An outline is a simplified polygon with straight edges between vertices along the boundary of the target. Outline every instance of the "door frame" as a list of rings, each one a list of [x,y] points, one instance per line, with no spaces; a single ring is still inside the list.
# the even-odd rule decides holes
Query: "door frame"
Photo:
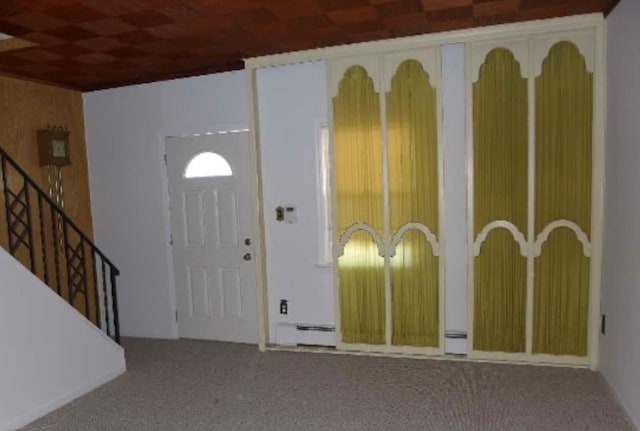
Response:
[[[255,171],[255,193],[256,206],[255,219],[258,244],[256,244],[259,336],[260,351],[266,350],[268,342],[267,329],[267,288],[264,254],[264,239],[260,150],[256,76],[257,68],[281,66],[311,61],[339,59],[347,57],[433,47],[449,44],[542,34],[592,28],[596,29],[594,92],[594,151],[592,230],[592,258],[591,279],[593,283],[590,294],[588,347],[588,366],[593,370],[597,369],[599,353],[599,329],[601,298],[602,252],[602,237],[604,222],[603,198],[605,161],[604,156],[604,116],[606,87],[605,40],[605,21],[602,12],[565,17],[497,25],[378,41],[368,42],[258,57],[245,59],[247,99],[247,110],[250,132],[252,161]],[[488,361],[522,363],[520,358],[501,357],[483,359]]]

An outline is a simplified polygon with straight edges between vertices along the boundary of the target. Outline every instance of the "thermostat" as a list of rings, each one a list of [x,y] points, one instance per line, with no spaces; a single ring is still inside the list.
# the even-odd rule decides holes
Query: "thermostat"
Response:
[[[297,215],[296,206],[292,205],[283,205],[276,208],[276,220],[280,222],[284,221],[284,222],[288,224],[292,224],[297,223]]]
[[[285,223],[290,224],[298,223],[297,222],[297,211],[295,206],[291,205],[288,205],[284,207],[284,219]]]

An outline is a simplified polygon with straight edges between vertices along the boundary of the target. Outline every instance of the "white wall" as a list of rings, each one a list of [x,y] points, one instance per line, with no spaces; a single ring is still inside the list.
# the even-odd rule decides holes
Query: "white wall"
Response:
[[[125,371],[124,351],[8,254],[4,249],[0,248],[0,289],[2,293],[0,304],[0,430],[12,430],[23,426],[110,380]]]
[[[323,61],[289,66],[259,69],[257,75],[263,191],[265,217],[270,341],[283,343],[276,336],[276,327],[279,322],[334,325],[333,278],[332,268],[319,266],[319,223],[317,176],[318,158],[317,145],[319,124],[327,119],[326,70]],[[298,213],[297,224],[287,224],[275,221],[275,208],[281,205],[296,205]],[[284,316],[279,313],[279,299],[289,299],[289,314]]]
[[[245,72],[234,72],[88,93],[84,95],[85,121],[95,241],[122,271],[119,280],[119,300],[122,331],[123,335],[166,338],[177,338],[177,327],[175,321],[175,295],[171,254],[169,243],[170,227],[166,171],[163,158],[165,150],[164,137],[233,129],[247,126]]]
[[[122,332],[126,335],[165,338],[177,338],[174,314],[175,294],[169,238],[170,230],[166,172],[163,160],[165,137],[245,127],[247,123],[244,71],[87,93],[84,98],[89,167],[96,242],[120,268],[119,297]],[[333,324],[334,318],[331,268],[318,266],[318,218],[316,188],[316,120],[326,119],[325,71],[322,62],[284,68],[262,69],[258,73],[263,180],[271,341],[275,341],[275,326],[277,322]],[[298,223],[293,226],[275,222],[275,206],[292,203],[298,207]],[[279,314],[278,305],[280,299],[289,299],[290,311],[286,317]]]
[[[600,368],[622,404],[633,419],[636,427],[640,427],[640,344],[638,338],[640,330],[640,230],[637,225],[640,220],[640,196],[638,186],[640,179],[640,52],[637,45],[640,38],[640,2],[636,0],[623,0],[607,19],[608,57],[607,72],[608,90],[607,125],[604,260],[602,312],[606,315],[606,335],[601,336],[601,361]]]
[[[467,332],[467,294],[468,290],[467,277],[467,208],[466,139],[465,55],[464,44],[444,45],[441,52],[442,58],[443,127],[442,137],[444,149],[444,210],[445,272],[445,331]],[[445,348],[447,352],[461,354],[466,353],[466,340],[457,339],[455,340],[446,340]]]
[[[89,170],[96,241],[121,270],[119,289],[121,326],[124,335],[166,338],[177,338],[175,318],[175,290],[169,241],[170,227],[166,172],[163,160],[166,136],[187,135],[247,126],[245,72],[235,72],[87,93],[84,98]],[[267,257],[267,270],[270,341],[275,342],[277,323],[335,324],[332,268],[319,266],[318,240],[317,137],[318,123],[327,117],[326,70],[323,62],[259,69],[257,77]],[[446,205],[445,211],[447,330],[466,331],[466,179],[459,167],[465,165],[464,100],[463,46],[446,46],[443,51],[443,71],[445,130],[443,135],[446,155],[445,173]],[[282,204],[297,205],[298,223],[288,224],[275,222],[275,208]],[[279,315],[279,299],[289,299],[289,315]]]
[[[270,342],[281,342],[275,329],[279,323],[303,323],[333,325],[335,321],[332,268],[318,266],[319,231],[318,202],[320,198],[316,181],[318,164],[317,137],[318,122],[327,117],[326,67],[323,61],[296,65],[260,69],[257,74],[265,217],[270,338]],[[464,45],[443,46],[443,93],[445,166],[444,175],[445,190],[446,292],[446,330],[467,331],[466,214],[466,177],[460,167],[466,166],[465,139]],[[298,213],[298,224],[287,224],[275,221],[275,207],[285,204],[297,205]],[[447,350],[453,353],[465,353],[465,340],[456,340]],[[279,299],[288,299],[290,307],[288,316],[279,315]]]

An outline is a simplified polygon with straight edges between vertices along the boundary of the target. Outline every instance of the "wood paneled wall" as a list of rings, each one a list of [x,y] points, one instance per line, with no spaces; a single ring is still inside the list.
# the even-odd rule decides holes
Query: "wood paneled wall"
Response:
[[[37,130],[44,129],[49,125],[66,127],[69,131],[71,164],[62,168],[64,191],[65,212],[89,238],[93,238],[85,137],[82,94],[77,91],[6,77],[0,75],[0,145],[44,191],[48,193],[47,168],[39,166],[37,143]],[[69,288],[64,246],[54,240],[52,216],[47,205],[43,213],[43,224],[39,225],[38,200],[31,191],[30,200],[32,207],[33,261],[29,256],[28,248],[20,246],[13,256],[29,268],[35,261],[35,274],[45,282],[45,267],[49,272],[49,285],[90,319],[97,323],[95,281],[98,277],[88,246],[85,246],[87,286],[75,294]],[[8,238],[4,194],[0,191],[0,246],[8,250]],[[17,191],[21,185],[19,178],[11,167],[6,172],[9,184]],[[70,230],[69,240],[72,247],[79,242],[79,236]],[[54,251],[57,247],[59,262],[54,259]],[[43,246],[46,252],[43,256]]]
[[[36,131],[51,125],[67,127],[70,132],[71,165],[62,168],[65,200],[65,211],[88,236],[92,238],[92,223],[84,124],[82,94],[77,91],[0,76],[0,146],[11,155],[30,176],[46,191],[47,187],[47,169],[39,166],[36,139]]]

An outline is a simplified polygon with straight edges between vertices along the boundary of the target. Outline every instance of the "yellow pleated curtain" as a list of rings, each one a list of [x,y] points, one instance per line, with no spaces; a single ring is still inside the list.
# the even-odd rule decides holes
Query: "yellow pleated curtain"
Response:
[[[542,64],[542,74],[535,79],[536,111],[535,231],[538,236],[547,225],[557,220],[567,220],[576,224],[589,238],[591,230],[593,93],[593,77],[586,67],[585,59],[574,44],[566,41],[555,44]],[[590,259],[585,256],[583,245],[569,228],[561,228],[553,231],[542,247],[541,255],[535,259],[533,352],[557,355],[587,356],[587,348]]]
[[[354,66],[346,71],[339,85],[338,95],[333,99],[334,159],[337,229],[339,237],[353,224],[362,223],[367,224],[381,237],[383,233],[383,203],[382,158],[379,94],[375,91],[373,82],[364,67]],[[378,254],[378,246],[368,232],[360,230],[353,234],[344,248],[344,253],[338,260],[341,329],[342,341],[348,343],[385,344],[385,306],[384,259]]]
[[[408,60],[400,64],[391,82],[391,89],[386,95],[388,150],[390,227],[392,235],[408,223],[418,223],[428,228],[434,235],[438,236],[439,212],[438,182],[437,111],[436,91],[432,86],[428,75],[418,60]],[[439,261],[423,232],[409,229],[403,236],[391,261],[392,344],[401,345],[439,347],[439,309],[438,305]]]
[[[478,236],[489,223],[500,220],[510,222],[525,236],[527,231],[528,100],[527,93],[527,80],[522,75],[520,65],[508,49],[498,48],[489,53],[480,69],[478,81],[473,84],[474,188],[474,239]],[[482,245],[480,253],[474,260],[474,305],[473,340],[475,350],[511,352],[524,352],[526,348],[526,257],[522,256],[520,247],[510,232],[502,228],[491,230]]]
[[[420,62],[409,59],[398,66],[386,98],[387,153],[383,154],[380,119],[380,96],[365,68],[354,65],[344,73],[333,101],[334,159],[337,226],[338,237],[353,225],[368,226],[376,235],[362,229],[355,232],[346,243],[343,255],[338,258],[341,334],[343,343],[386,344],[426,347],[437,347],[439,343],[438,273],[439,260],[423,231],[414,229],[406,230],[391,257],[389,230],[392,235],[408,223],[419,223],[437,237],[439,220],[437,128],[437,105],[436,92]],[[391,340],[386,339],[385,259],[381,255],[389,253],[391,284]],[[388,192],[389,210],[389,229],[384,230],[384,192]],[[383,157],[387,157],[388,187],[385,191],[382,171]]]

